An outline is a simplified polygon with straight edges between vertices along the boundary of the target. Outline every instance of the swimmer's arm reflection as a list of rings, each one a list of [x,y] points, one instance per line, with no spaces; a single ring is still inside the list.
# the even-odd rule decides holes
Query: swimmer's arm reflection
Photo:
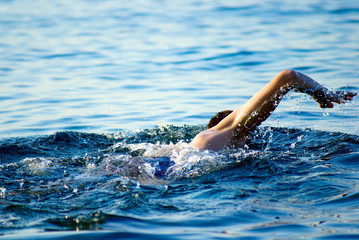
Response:
[[[251,132],[264,121],[266,120],[279,104],[284,95],[290,91],[295,91],[305,93],[311,96],[318,104],[322,108],[332,108],[335,103],[341,104],[348,100],[352,100],[356,93],[345,91],[331,91],[326,88],[311,78],[299,72],[292,70],[285,70],[281,72],[262,89],[251,98],[242,106],[233,111],[227,111],[221,112],[211,119],[207,130],[200,133],[191,141],[191,145],[201,150],[220,150],[227,147],[241,147],[245,144],[249,137]]]

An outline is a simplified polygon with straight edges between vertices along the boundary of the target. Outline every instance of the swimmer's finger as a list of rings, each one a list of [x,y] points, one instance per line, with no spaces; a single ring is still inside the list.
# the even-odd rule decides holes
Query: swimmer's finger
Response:
[[[345,91],[336,91],[336,93],[335,91],[336,95],[345,100],[352,100],[355,95],[356,97],[357,93],[353,92]]]
[[[344,98],[346,100],[352,101],[350,100],[354,99],[352,98],[357,95],[357,93],[351,92],[346,92],[346,94]]]
[[[357,93],[355,92],[348,92],[347,91],[348,95],[353,97],[357,95]]]

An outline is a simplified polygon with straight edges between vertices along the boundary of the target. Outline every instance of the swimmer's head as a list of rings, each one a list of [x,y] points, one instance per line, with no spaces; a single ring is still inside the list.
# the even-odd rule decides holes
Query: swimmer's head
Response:
[[[226,110],[224,111],[218,112],[215,116],[211,118],[207,126],[207,129],[211,128],[215,126],[226,117],[234,111],[230,110]]]

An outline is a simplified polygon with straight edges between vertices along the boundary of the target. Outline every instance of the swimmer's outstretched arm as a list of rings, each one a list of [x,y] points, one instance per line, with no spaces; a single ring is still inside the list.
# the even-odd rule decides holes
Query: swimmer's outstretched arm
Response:
[[[268,118],[278,105],[285,94],[291,90],[301,92],[308,94],[323,108],[331,108],[335,105],[332,103],[343,103],[347,100],[351,100],[356,93],[341,91],[333,92],[324,87],[309,77],[299,72],[291,70],[286,70],[281,72],[261,90],[256,94],[242,106],[238,108],[225,118],[217,125],[200,133],[192,140],[191,145],[199,149],[218,150],[231,146],[235,141],[236,146],[243,146],[248,138],[251,132],[264,121]]]

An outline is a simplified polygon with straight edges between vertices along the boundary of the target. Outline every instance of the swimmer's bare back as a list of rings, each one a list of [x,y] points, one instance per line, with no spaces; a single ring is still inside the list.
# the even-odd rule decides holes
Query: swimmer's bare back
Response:
[[[344,91],[330,91],[311,78],[299,72],[292,70],[285,70],[281,72],[262,89],[257,93],[242,106],[233,111],[216,125],[198,134],[190,143],[192,146],[201,150],[220,150],[229,147],[241,147],[245,144],[249,137],[251,132],[264,121],[266,120],[279,104],[284,95],[290,91],[295,91],[305,93],[311,96],[318,104],[321,108],[332,108],[335,103],[341,104],[351,100],[357,94],[352,92]]]

